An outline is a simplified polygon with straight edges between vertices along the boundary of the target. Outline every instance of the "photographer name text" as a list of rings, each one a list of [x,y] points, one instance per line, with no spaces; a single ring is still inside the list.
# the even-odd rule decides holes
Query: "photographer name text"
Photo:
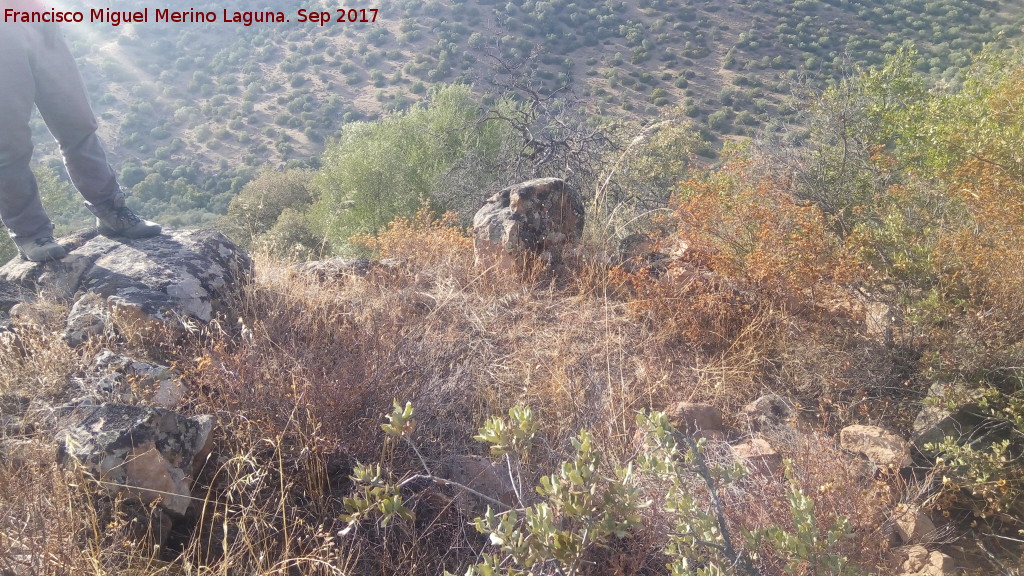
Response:
[[[113,10],[109,8],[93,9],[86,11],[52,10],[28,11],[5,8],[4,13],[4,23],[103,23],[115,26],[131,23],[172,23],[195,24],[227,23],[251,26],[255,24],[296,22],[324,26],[342,23],[372,23],[377,21],[379,9],[373,8],[347,9],[341,8],[332,11],[316,11],[300,9],[293,16],[280,11],[239,11],[224,9],[217,11],[179,10],[148,8],[132,11]]]

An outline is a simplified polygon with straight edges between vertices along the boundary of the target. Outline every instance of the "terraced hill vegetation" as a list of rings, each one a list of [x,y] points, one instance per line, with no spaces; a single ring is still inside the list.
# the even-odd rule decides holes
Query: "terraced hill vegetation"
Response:
[[[628,141],[642,127],[665,117],[684,117],[709,145],[701,153],[712,158],[722,140],[754,135],[763,129],[802,139],[799,111],[807,90],[881,61],[884,55],[911,41],[922,54],[919,67],[936,80],[949,80],[983,44],[1019,36],[1024,11],[1019,0],[995,2],[898,0],[894,1],[664,0],[577,2],[566,0],[457,1],[383,0],[375,23],[318,25],[307,23],[241,25],[229,24],[83,24],[66,26],[66,32],[80,60],[115,161],[125,183],[153,216],[172,226],[208,223],[226,212],[230,200],[263,168],[316,166],[319,153],[347,122],[376,119],[425,101],[432,87],[442,83],[469,83],[485,109],[512,84],[528,83],[542,94],[559,93],[596,124],[620,123],[630,127],[619,134]],[[196,2],[193,9],[254,9],[245,2]],[[320,8],[314,3],[287,1],[272,6],[292,16],[299,7]],[[119,2],[120,10],[158,7],[147,0]],[[73,210],[61,223],[70,226],[83,222],[86,213]],[[37,141],[56,163],[40,122]],[[363,0],[350,6],[372,6]]]

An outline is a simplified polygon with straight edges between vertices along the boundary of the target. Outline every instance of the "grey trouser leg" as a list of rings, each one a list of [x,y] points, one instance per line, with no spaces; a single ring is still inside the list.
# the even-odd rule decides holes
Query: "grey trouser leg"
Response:
[[[49,234],[54,227],[42,208],[36,182],[29,165],[32,149],[29,121],[33,104],[37,107],[48,128],[59,144],[71,180],[93,210],[105,208],[120,199],[119,185],[96,135],[97,126],[82,80],[70,51],[57,31],[44,25],[4,24],[0,29],[0,155],[0,216],[14,237],[30,239]]]

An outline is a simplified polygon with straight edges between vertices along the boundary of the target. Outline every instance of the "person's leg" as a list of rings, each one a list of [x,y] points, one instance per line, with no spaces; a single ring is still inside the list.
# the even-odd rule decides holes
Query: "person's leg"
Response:
[[[34,31],[25,26],[4,23],[0,28],[0,95],[0,217],[16,241],[29,241],[52,234],[53,225],[43,209],[39,195],[37,183],[30,167],[30,162],[33,148],[29,123],[35,96],[35,82],[33,78],[29,56],[28,35]]]
[[[97,125],[83,82],[74,59],[60,33],[41,35],[37,38],[32,65],[35,82],[35,103],[47,126],[59,144],[71,181],[86,200],[86,205],[97,217],[97,228],[101,234],[140,239],[161,233],[160,225],[139,218],[125,204],[125,198],[96,133]],[[50,32],[60,32],[51,27]]]
[[[123,201],[119,185],[96,133],[97,123],[89,102],[85,87],[75,62],[60,33],[30,35],[32,72],[35,80],[35,103],[49,130],[59,144],[71,181],[83,196],[91,210],[102,212],[113,208],[116,203]]]

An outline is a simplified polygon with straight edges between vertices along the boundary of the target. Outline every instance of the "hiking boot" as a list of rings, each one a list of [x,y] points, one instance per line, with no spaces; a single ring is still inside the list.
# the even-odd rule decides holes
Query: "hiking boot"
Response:
[[[62,259],[68,254],[63,247],[56,243],[52,236],[45,236],[29,240],[14,240],[21,256],[26,260],[36,262],[42,262]]]
[[[125,205],[122,198],[108,210],[97,213],[97,228],[100,234],[107,236],[118,236],[133,239],[151,237],[160,234],[162,230],[161,226],[155,223],[141,219],[129,208]]]

